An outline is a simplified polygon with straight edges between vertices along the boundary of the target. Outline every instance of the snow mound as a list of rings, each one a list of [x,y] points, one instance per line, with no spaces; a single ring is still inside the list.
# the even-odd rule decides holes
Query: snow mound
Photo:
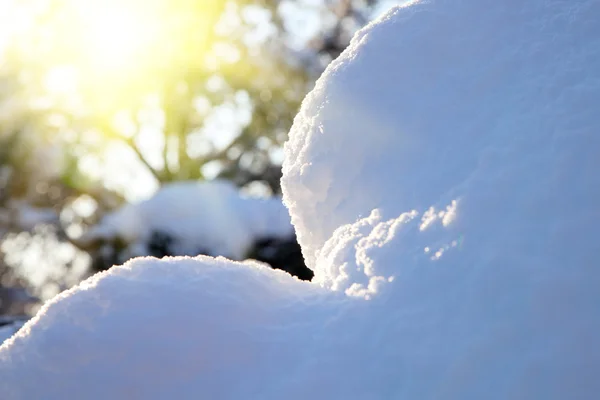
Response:
[[[198,182],[194,181],[169,183],[164,186],[150,199],[136,204],[128,204],[106,216],[100,224],[92,229],[82,238],[82,242],[92,242],[100,239],[105,240],[117,237],[126,242],[131,250],[128,258],[149,254],[148,245],[154,234],[166,235],[171,238],[175,246],[172,250],[177,255],[203,254],[220,255],[237,260],[243,260],[255,240],[265,237],[286,237],[294,235],[289,215],[280,198],[262,198],[244,197],[232,183],[225,181],[216,181]]]
[[[6,399],[82,397],[316,399],[593,399],[600,389],[595,372],[600,369],[600,269],[597,265],[600,231],[600,120],[595,109],[600,100],[600,4],[596,1],[437,0],[396,8],[356,35],[350,47],[328,68],[300,109],[287,145],[283,182],[284,196],[308,264],[316,273],[311,284],[256,264],[242,264],[207,258],[154,260],[140,259],[97,276],[52,301],[15,336],[0,347],[0,391]]]
[[[548,252],[582,255],[591,243],[576,232],[580,222],[592,228],[591,211],[597,199],[600,178],[596,154],[600,154],[595,106],[600,101],[598,78],[600,34],[596,26],[600,13],[595,1],[554,2],[540,1],[438,1],[394,9],[377,23],[358,33],[342,57],[332,63],[307,97],[295,121],[285,152],[283,190],[308,266],[314,268],[325,243],[339,227],[369,216],[377,208],[386,220],[415,209],[423,215],[432,206],[438,213],[450,205],[457,217],[455,232],[469,233],[467,240],[485,240],[469,228],[485,231],[496,238],[507,241],[501,251],[524,253],[532,235],[541,234],[535,242],[539,249],[546,242]]]
[[[314,303],[328,293],[319,287],[296,279],[285,273],[255,262],[236,263],[223,259],[200,256],[196,258],[140,258],[98,274],[72,289],[59,295],[45,305],[38,315],[0,348],[0,389],[3,399],[120,398],[162,399],[169,398],[196,398],[205,394],[210,398],[244,398],[266,382],[258,377],[277,376],[281,365],[301,363],[304,350],[311,340],[306,332],[318,329],[310,325],[322,320],[327,307],[315,308]],[[297,338],[293,347],[288,341]]]

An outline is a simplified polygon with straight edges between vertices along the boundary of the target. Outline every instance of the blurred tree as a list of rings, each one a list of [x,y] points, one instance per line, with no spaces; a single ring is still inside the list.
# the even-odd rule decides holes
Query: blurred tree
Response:
[[[241,187],[257,181],[267,192],[278,193],[282,147],[300,102],[324,67],[346,47],[353,33],[371,18],[375,0],[300,1],[229,0],[5,0],[0,6],[0,150],[0,251],[5,267],[2,285],[11,285],[25,275],[43,298],[79,280],[94,251],[79,252],[77,237],[107,212],[125,202],[148,196],[164,183],[177,180],[227,178]],[[44,262],[62,266],[59,271],[33,280],[25,265],[31,262],[32,254],[38,254]]]

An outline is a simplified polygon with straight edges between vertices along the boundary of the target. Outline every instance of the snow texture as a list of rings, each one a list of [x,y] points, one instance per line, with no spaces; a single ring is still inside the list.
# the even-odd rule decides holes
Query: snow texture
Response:
[[[100,239],[111,240],[117,237],[127,243],[131,252],[127,258],[150,254],[147,246],[151,239],[152,235],[159,232],[172,238],[175,245],[173,252],[177,255],[204,254],[221,255],[236,260],[242,260],[256,239],[266,237],[286,237],[294,235],[288,212],[280,198],[263,198],[243,197],[234,185],[226,181],[215,180],[204,182],[189,181],[166,184],[151,198],[136,204],[129,204],[106,216],[100,224],[92,229],[82,239],[83,243]]]
[[[121,398],[310,399],[595,399],[600,388],[596,373],[600,368],[600,271],[597,260],[600,232],[600,122],[596,109],[600,101],[600,6],[596,1],[437,0],[396,8],[357,34],[349,48],[327,69],[297,115],[286,150],[283,184],[284,196],[309,266],[316,272],[311,284],[262,266],[201,257],[194,259],[139,259],[96,276],[51,301],[24,328],[0,347],[0,391],[6,399]]]

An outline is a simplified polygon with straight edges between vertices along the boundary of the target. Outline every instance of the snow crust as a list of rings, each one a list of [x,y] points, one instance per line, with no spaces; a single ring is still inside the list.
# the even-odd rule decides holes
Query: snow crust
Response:
[[[242,260],[256,239],[264,237],[287,237],[294,233],[287,210],[279,198],[255,198],[242,196],[234,185],[226,181],[215,180],[203,182],[190,181],[169,183],[162,187],[153,197],[139,203],[126,205],[108,215],[81,239],[85,242],[118,237],[127,243],[131,252],[128,258],[149,254],[147,246],[153,233],[160,232],[173,238],[176,246],[173,250],[177,255],[202,254],[222,255],[235,260]]]
[[[37,398],[94,398],[343,399],[594,399],[600,390],[596,372],[600,369],[600,270],[597,259],[600,218],[600,122],[596,110],[600,100],[600,3],[591,0],[559,1],[436,0],[396,8],[356,35],[350,47],[329,67],[301,107],[286,147],[283,182],[284,196],[309,266],[315,271],[314,283],[302,282],[265,266],[207,258],[139,259],[96,276],[54,299],[24,328],[0,347],[0,392],[8,399]]]

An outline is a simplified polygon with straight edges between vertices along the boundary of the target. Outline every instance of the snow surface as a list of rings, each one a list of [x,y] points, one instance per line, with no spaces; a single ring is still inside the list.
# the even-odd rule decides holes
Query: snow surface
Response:
[[[15,334],[18,330],[18,329],[13,329],[15,328],[11,325],[12,326],[0,326],[0,343],[1,343]],[[20,329],[21,325],[19,328]]]
[[[149,254],[147,246],[153,233],[160,232],[174,238],[176,246],[173,250],[176,255],[202,254],[221,255],[236,260],[242,260],[256,239],[266,237],[285,237],[294,235],[288,212],[280,198],[262,198],[244,197],[232,183],[225,181],[216,180],[203,182],[190,181],[170,183],[163,186],[153,197],[139,203],[126,205],[105,217],[99,225],[87,232],[81,240],[87,242],[99,239],[111,239],[118,237],[127,243],[131,252],[127,258]]]
[[[596,1],[437,0],[394,9],[355,36],[350,47],[329,67],[301,107],[286,147],[283,183],[284,196],[309,266],[316,271],[313,284],[257,264],[240,264],[218,259],[139,259],[96,276],[51,301],[20,332],[0,347],[0,391],[5,398],[94,398],[343,399],[595,399],[600,388],[597,372],[600,368],[600,271],[597,260],[600,193],[600,119],[596,116],[600,97],[600,6]]]
[[[0,315],[0,344],[6,340],[14,335],[24,325],[28,318],[29,317],[23,316],[12,316]]]

